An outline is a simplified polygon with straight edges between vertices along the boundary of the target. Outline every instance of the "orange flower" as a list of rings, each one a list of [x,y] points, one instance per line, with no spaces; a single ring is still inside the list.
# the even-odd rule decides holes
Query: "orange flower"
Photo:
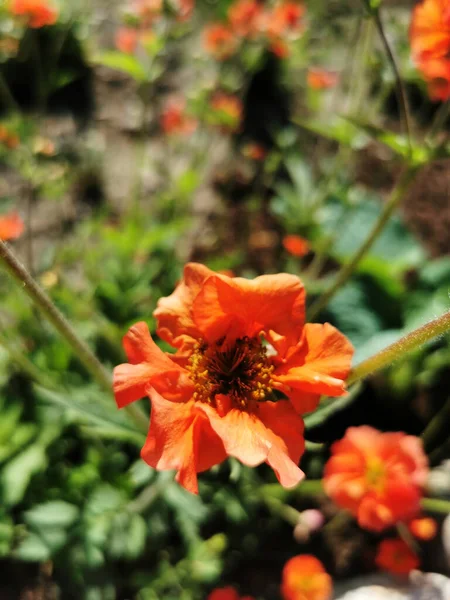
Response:
[[[305,239],[298,235],[286,235],[283,239],[283,245],[287,252],[292,255],[296,257],[301,257],[305,255],[309,252],[310,248],[308,243]]]
[[[228,26],[221,23],[215,23],[205,27],[203,34],[203,44],[206,51],[212,55],[218,60],[225,60],[234,54],[237,48],[237,41],[234,34]]]
[[[229,7],[228,14],[229,22],[234,33],[241,36],[246,36],[253,37],[261,31],[262,21],[261,17],[263,13],[261,4],[256,0],[237,0]]]
[[[418,568],[420,564],[419,558],[402,539],[386,539],[381,542],[379,546],[375,561],[378,567],[396,575],[407,575],[413,570]]]
[[[174,99],[169,101],[161,116],[160,122],[162,130],[167,134],[188,134],[193,132],[197,126],[197,122],[192,118],[186,115],[185,110],[185,102],[181,99]]]
[[[336,85],[338,81],[338,77],[337,73],[317,68],[309,68],[307,75],[307,83],[309,87],[315,90],[320,90],[332,88]]]
[[[266,158],[267,154],[267,150],[260,144],[254,142],[250,142],[243,147],[242,151],[245,156],[253,160],[258,161],[262,161]]]
[[[270,13],[269,12],[266,18],[266,29],[269,36],[277,38],[289,35],[296,35],[302,32],[302,20],[305,10],[303,5],[299,3],[286,1],[287,2],[279,2]]]
[[[133,12],[138,16],[141,21],[141,26],[147,27],[151,25],[156,18],[160,17],[163,7],[163,0],[135,0],[133,9],[134,8]]]
[[[16,148],[19,144],[20,140],[17,134],[11,131],[6,127],[4,125],[0,125],[0,143],[7,147],[8,149],[12,149]]]
[[[40,28],[47,25],[52,25],[56,22],[58,14],[56,10],[48,4],[46,0],[11,0],[10,7],[10,11],[12,15],[25,18],[29,27],[34,28]]]
[[[239,128],[242,117],[243,107],[241,100],[236,96],[218,92],[213,97],[210,104],[212,112],[209,116],[210,123],[217,126],[223,130],[232,132],[238,130]]]
[[[23,222],[17,212],[12,212],[8,214],[0,217],[0,240],[5,241],[18,238],[22,234],[24,230],[24,226]]]
[[[178,21],[186,21],[190,19],[193,13],[195,5],[195,0],[175,0],[174,5],[177,12],[177,17]]]
[[[401,433],[382,433],[368,426],[349,428],[343,439],[332,445],[332,455],[325,467],[323,483],[325,490],[338,506],[348,510],[356,516],[360,526],[369,530],[380,531],[401,521],[410,519],[419,513],[421,496],[428,472],[428,463],[419,438]]]
[[[407,525],[412,534],[417,538],[424,541],[428,541],[432,539],[436,536],[437,530],[437,524],[434,518],[420,518],[414,519]]]
[[[144,322],[134,325],[124,338],[124,346],[130,363],[117,366],[114,373],[114,389],[118,406],[122,407],[148,394],[152,403],[151,424],[141,457],[152,467],[163,470],[174,469],[178,471],[177,479],[188,491],[197,492],[197,473],[205,470],[231,456],[250,466],[269,463],[283,487],[293,487],[304,477],[297,465],[304,448],[303,422],[299,414],[315,407],[321,394],[338,395],[345,393],[344,381],[349,371],[352,349],[347,339],[329,324],[304,324],[305,297],[303,285],[296,276],[285,274],[262,276],[252,280],[216,274],[202,265],[192,263],[185,266],[184,277],[171,296],[160,299],[155,314],[158,336],[176,349],[175,354],[166,354],[155,345]],[[282,398],[275,398],[275,391],[282,393]]]
[[[133,54],[137,47],[139,40],[140,35],[138,30],[134,28],[128,27],[121,27],[117,32],[115,38],[115,45],[117,49],[124,53],[129,54]]]
[[[283,569],[281,592],[284,600],[330,600],[332,593],[332,580],[329,574],[325,570],[321,562],[315,557],[311,555],[299,555],[288,560]]]
[[[228,587],[214,589],[208,596],[207,600],[254,600],[254,598],[250,596],[245,596],[241,597],[235,589],[229,585]]]
[[[447,0],[424,0],[414,8],[410,31],[410,40],[413,59],[428,84],[430,97],[435,100],[447,100],[450,96],[450,6]]]

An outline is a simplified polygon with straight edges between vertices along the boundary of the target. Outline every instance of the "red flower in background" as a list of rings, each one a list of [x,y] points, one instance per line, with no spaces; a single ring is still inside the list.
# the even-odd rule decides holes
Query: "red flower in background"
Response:
[[[161,15],[163,7],[163,0],[135,0],[133,6],[133,12],[138,16],[141,21],[141,26],[147,27],[151,25],[155,19],[159,18]]]
[[[429,92],[431,99],[446,101],[450,96],[450,6],[447,0],[424,0],[414,8],[410,31],[410,40],[413,59],[428,85]]]
[[[333,444],[331,457],[325,467],[323,484],[326,492],[338,506],[348,510],[356,517],[360,526],[369,530],[380,531],[401,521],[407,521],[419,513],[421,496],[428,472],[428,463],[419,438],[401,433],[382,433],[368,426],[349,427],[343,439]]]
[[[129,363],[115,367],[114,388],[118,406],[122,407],[148,394],[152,403],[151,424],[141,457],[152,467],[163,470],[174,469],[178,471],[177,480],[190,491],[197,492],[197,473],[206,470],[231,455],[250,467],[268,462],[284,487],[293,487],[304,476],[297,465],[304,448],[303,422],[299,414],[315,407],[321,394],[342,395],[345,391],[344,380],[349,372],[352,348],[346,338],[330,325],[304,325],[305,290],[297,277],[285,274],[263,276],[250,280],[219,275],[199,264],[187,264],[183,279],[171,296],[161,299],[155,312],[158,336],[176,349],[175,355],[163,353],[152,340],[144,322],[134,325],[123,340]],[[275,390],[283,392],[285,399],[274,398]]]
[[[283,600],[330,600],[332,593],[332,580],[329,574],[325,570],[323,564],[315,557],[311,555],[299,555],[288,560],[283,569],[281,591]]]
[[[221,23],[215,23],[205,27],[203,34],[203,44],[206,51],[219,60],[225,60],[234,54],[237,48],[237,41],[235,36],[229,26]]]
[[[9,149],[15,149],[19,145],[20,141],[19,136],[14,132],[13,132],[4,125],[0,125],[0,144],[5,146]]]
[[[434,518],[425,517],[421,518],[413,519],[408,525],[408,527],[411,532],[416,538],[424,541],[428,541],[434,538],[436,535],[438,527]]]
[[[402,539],[386,539],[381,542],[379,546],[375,561],[378,567],[396,575],[407,575],[413,570],[418,568],[420,564],[419,558]]]
[[[167,103],[167,105],[161,115],[160,122],[162,130],[167,134],[171,135],[174,134],[188,134],[193,132],[197,126],[196,120],[186,114],[185,109],[185,103],[183,99],[173,99]]]
[[[195,0],[173,0],[172,3],[174,5],[177,12],[177,17],[179,21],[185,21],[189,20],[192,16],[195,6]]]
[[[234,131],[238,130],[242,119],[243,106],[241,100],[236,96],[220,92],[216,92],[211,100],[210,106],[213,112],[210,116],[211,123],[220,127],[225,131]]]
[[[298,257],[304,256],[309,252],[310,248],[307,240],[302,237],[298,235],[290,234],[292,235],[286,235],[283,239],[283,245],[287,252],[293,256]]]
[[[24,224],[17,212],[12,212],[6,215],[0,216],[0,240],[5,241],[18,238],[23,233],[24,229]]]
[[[34,28],[40,28],[49,25],[53,25],[57,20],[58,14],[55,8],[51,7],[46,0],[12,0],[9,9],[12,14],[19,17],[25,18],[29,27]]]
[[[118,50],[124,53],[129,54],[133,54],[137,47],[139,40],[140,34],[138,30],[134,28],[128,27],[121,27],[117,32],[115,38],[115,44]]]
[[[328,89],[336,86],[338,81],[339,77],[337,73],[318,68],[309,68],[307,75],[307,83],[309,87],[315,90],[319,90]]]
[[[252,37],[256,35],[261,31],[263,10],[261,4],[256,0],[236,0],[230,7],[228,11],[228,18],[232,31],[238,35]]]
[[[254,598],[250,596],[240,596],[238,592],[233,587],[229,586],[227,587],[214,589],[208,596],[207,600],[254,600]]]
[[[303,26],[303,16],[305,12],[305,8],[302,4],[295,2],[280,2],[266,15],[266,30],[269,36],[280,38],[291,35],[295,35],[301,33]]]

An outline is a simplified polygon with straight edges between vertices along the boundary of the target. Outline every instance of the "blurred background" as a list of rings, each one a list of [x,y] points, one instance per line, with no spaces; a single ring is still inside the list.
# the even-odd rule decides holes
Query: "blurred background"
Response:
[[[125,359],[120,340],[131,324],[144,319],[154,332],[153,311],[159,298],[172,292],[187,261],[193,260],[242,277],[283,271],[301,276],[306,286],[309,306],[330,286],[338,269],[353,256],[378,221],[407,159],[408,145],[394,72],[373,19],[369,19],[362,0],[262,1],[252,10],[225,0],[170,0],[2,1],[0,5],[0,217],[10,221],[3,237],[109,370]],[[278,599],[282,566],[294,553],[316,553],[337,581],[372,572],[377,535],[361,530],[352,520],[336,518],[337,509],[321,494],[279,490],[274,475],[266,465],[252,470],[231,459],[201,476],[198,498],[177,486],[171,473],[157,473],[138,458],[143,438],[104,390],[99,388],[65,342],[6,274],[0,271],[0,592],[1,600],[111,600],[202,599],[217,585],[231,584],[256,598]],[[433,100],[412,59],[408,34],[414,1],[383,2],[383,29],[396,59],[408,98],[413,158],[424,163],[375,243],[315,320],[331,322],[350,338],[355,347],[354,365],[449,308],[450,268],[450,173],[447,104]],[[450,500],[449,440],[444,408],[450,397],[450,343],[446,336],[415,351],[306,418],[307,450],[300,465],[309,479],[320,479],[332,442],[342,437],[348,426],[366,423],[378,428],[419,435],[438,412],[441,416],[428,452],[437,492]],[[298,511],[318,507],[327,519],[317,534],[296,529],[280,508],[286,499]],[[449,560],[441,534],[426,546],[422,569],[448,573]]]

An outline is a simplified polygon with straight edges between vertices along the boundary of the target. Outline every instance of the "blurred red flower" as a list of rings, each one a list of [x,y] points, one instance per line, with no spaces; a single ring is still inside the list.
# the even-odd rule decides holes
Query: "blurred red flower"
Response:
[[[236,96],[220,92],[217,92],[212,98],[210,104],[212,111],[210,118],[211,123],[218,126],[225,131],[234,131],[238,130],[242,119],[243,106],[241,100]]]
[[[321,394],[342,395],[345,391],[344,380],[349,372],[352,348],[347,339],[329,324],[304,324],[305,298],[303,285],[296,276],[285,274],[263,276],[250,280],[219,275],[198,264],[192,263],[185,266],[184,277],[171,296],[160,299],[155,314],[158,336],[177,350],[175,354],[166,354],[156,346],[145,323],[135,324],[124,338],[124,346],[130,363],[117,366],[114,373],[114,389],[118,406],[122,407],[148,394],[152,404],[150,429],[142,453],[143,459],[152,467],[163,470],[174,469],[178,471],[177,480],[189,491],[198,492],[197,474],[221,462],[229,455],[252,467],[267,461],[284,487],[293,487],[304,477],[297,465],[304,448],[302,413],[315,407]],[[273,390],[281,391],[287,398],[274,401]],[[262,337],[272,348],[269,353]]]
[[[0,216],[0,240],[5,241],[18,238],[23,233],[24,229],[24,224],[17,212],[12,212],[6,215]]]
[[[419,438],[401,433],[382,433],[368,426],[349,427],[343,439],[332,445],[332,454],[325,467],[323,483],[326,492],[338,506],[348,510],[356,517],[360,526],[369,530],[380,531],[399,522],[408,520],[419,513],[421,496],[428,472],[428,463]]]
[[[256,0],[237,0],[229,7],[228,14],[228,18],[232,31],[238,35],[252,37],[256,35],[261,31],[263,10],[261,4]]]
[[[129,27],[121,27],[117,32],[115,38],[115,45],[117,49],[124,53],[129,54],[133,54],[137,47],[139,40],[140,33],[137,29]]]
[[[254,598],[250,596],[240,596],[238,592],[233,587],[229,586],[227,587],[214,589],[208,596],[207,600],[254,600]]]
[[[420,564],[419,558],[402,539],[387,539],[382,541],[379,546],[375,560],[378,567],[391,573],[398,575],[407,575],[413,570],[418,568]]]
[[[185,103],[183,99],[173,99],[168,102],[164,110],[161,115],[160,122],[162,130],[167,134],[171,135],[174,134],[188,134],[193,132],[197,128],[197,123],[195,119],[187,115],[185,111]]]
[[[146,27],[150,26],[154,20],[160,17],[162,12],[163,6],[163,0],[134,0],[133,11],[139,18],[141,21],[141,26]]]
[[[411,532],[416,538],[424,541],[428,541],[432,539],[436,536],[438,526],[436,520],[432,518],[426,517],[414,519],[408,524],[408,527]]]
[[[281,1],[269,12],[267,13],[266,20],[266,30],[269,36],[280,38],[294,34],[300,34],[303,28],[303,16],[305,12],[305,8],[301,3],[285,1]]]
[[[330,576],[326,571],[322,563],[315,557],[311,555],[299,555],[288,560],[283,569],[281,591],[283,600],[327,600],[331,599],[332,591],[332,580]]]
[[[448,0],[424,0],[414,8],[410,31],[410,40],[413,59],[428,85],[430,97],[434,100],[440,100],[444,101],[450,98],[450,6]]]
[[[25,18],[29,27],[34,28],[40,28],[48,25],[52,25],[57,21],[58,13],[46,0],[11,0],[9,9],[11,13],[16,16]]]
[[[297,257],[301,257],[305,255],[309,252],[310,248],[307,240],[302,237],[298,235],[291,234],[284,237],[282,242],[284,247],[288,253],[292,255]]]
[[[267,154],[267,150],[260,144],[253,142],[246,144],[242,149],[242,153],[247,157],[253,160],[258,161],[262,161],[266,158]]]
[[[13,132],[4,125],[0,125],[0,144],[5,146],[9,149],[13,149],[17,147],[20,143],[20,139],[18,135],[14,132]]]
[[[180,21],[185,21],[189,20],[192,16],[195,6],[195,0],[173,0],[173,3],[177,12],[177,19]]]
[[[319,90],[328,89],[336,86],[339,78],[337,73],[318,68],[309,68],[307,75],[307,83],[309,87],[315,90]]]
[[[205,27],[203,34],[203,43],[205,50],[218,60],[225,60],[234,54],[237,48],[237,39],[229,26],[221,23],[214,23]]]

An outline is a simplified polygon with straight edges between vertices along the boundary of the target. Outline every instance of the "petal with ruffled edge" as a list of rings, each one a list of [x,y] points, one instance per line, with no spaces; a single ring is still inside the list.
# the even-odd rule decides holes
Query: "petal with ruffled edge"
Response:
[[[215,275],[206,280],[195,299],[193,307],[193,315],[196,326],[206,340],[213,342],[226,335],[233,337],[256,336],[259,332],[272,330],[292,344],[298,341],[304,321],[305,299],[305,290],[299,278],[288,274],[278,274],[276,275],[264,275],[251,280],[240,278],[227,278]]]
[[[292,487],[296,485],[303,479],[304,475],[298,466],[298,462],[304,450],[303,421],[293,409],[288,401],[258,403],[257,407],[249,413],[232,407],[221,416],[217,409],[202,403],[201,408],[207,413],[212,427],[222,440],[227,454],[236,458],[248,466],[256,466],[264,462],[268,463],[273,469],[280,483],[285,487]]]
[[[123,339],[123,345],[130,363],[125,363],[117,366],[114,370],[113,387],[117,404],[120,409],[134,401],[147,395],[147,387],[151,385],[172,400],[179,400],[188,397],[192,392],[192,385],[185,370],[171,360],[152,340],[147,324],[142,321],[132,326]]]
[[[346,393],[345,381],[349,374],[354,350],[352,345],[346,337],[330,324],[306,324],[303,330],[302,338],[295,348],[291,348],[284,359],[280,357],[282,361],[274,371],[273,379],[291,388],[319,395],[340,396]]]
[[[197,473],[204,471],[226,459],[227,455],[220,437],[213,431],[206,415],[193,400],[183,403],[175,403],[165,399],[152,388],[149,392],[152,404],[150,427],[146,441],[141,452],[142,458],[152,467],[158,470],[177,470],[176,480],[191,493],[198,493]]]
[[[196,339],[200,337],[197,326],[193,319],[192,310],[193,302],[200,291],[205,280],[215,273],[203,265],[195,263],[188,263],[184,269],[183,278],[171,295],[159,300],[154,315],[157,320],[158,324],[157,332],[159,337],[175,347],[180,348],[188,342],[190,337]]]

